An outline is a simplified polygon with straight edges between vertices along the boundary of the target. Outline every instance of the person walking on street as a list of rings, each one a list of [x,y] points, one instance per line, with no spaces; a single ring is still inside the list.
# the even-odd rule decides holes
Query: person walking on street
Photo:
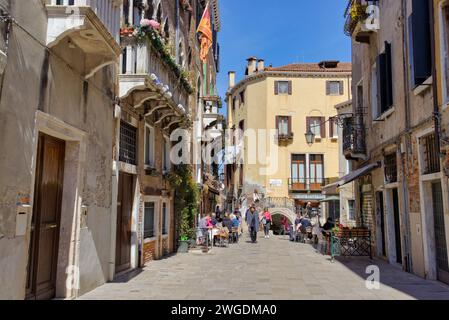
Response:
[[[265,208],[263,214],[262,221],[264,229],[265,238],[268,238],[269,240],[269,233],[271,226],[271,219],[272,221],[271,215],[268,209],[269,208]]]
[[[259,216],[254,205],[251,205],[251,206],[248,212],[247,211],[246,219],[250,234],[252,243],[256,243],[257,241],[257,233],[259,229]]]

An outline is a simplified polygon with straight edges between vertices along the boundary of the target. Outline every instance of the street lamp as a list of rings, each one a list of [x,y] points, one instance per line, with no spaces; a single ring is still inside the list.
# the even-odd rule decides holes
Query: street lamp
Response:
[[[306,133],[305,132],[305,136],[307,143],[307,144],[311,145],[313,144],[315,139],[315,135],[312,131],[310,127]]]

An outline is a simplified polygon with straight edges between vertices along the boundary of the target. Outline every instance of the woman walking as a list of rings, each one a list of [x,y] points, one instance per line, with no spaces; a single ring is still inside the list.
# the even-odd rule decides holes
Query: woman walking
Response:
[[[262,223],[264,228],[265,238],[268,238],[269,240],[269,233],[271,226],[271,222],[272,220],[271,215],[268,209],[269,208],[265,208],[263,214]]]

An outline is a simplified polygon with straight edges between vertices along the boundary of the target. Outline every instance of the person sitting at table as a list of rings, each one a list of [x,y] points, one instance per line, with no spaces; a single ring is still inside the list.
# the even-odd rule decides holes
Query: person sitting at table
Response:
[[[215,227],[218,222],[216,218],[216,214],[214,212],[212,215],[211,222],[213,227]]]
[[[224,218],[223,221],[223,227],[226,227],[230,232],[232,229],[233,223],[228,213],[226,213]]]

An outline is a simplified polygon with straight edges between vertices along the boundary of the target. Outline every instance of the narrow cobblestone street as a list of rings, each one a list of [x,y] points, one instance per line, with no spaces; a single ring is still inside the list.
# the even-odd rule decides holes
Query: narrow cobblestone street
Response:
[[[124,275],[115,282],[104,285],[81,297],[81,299],[137,299],[173,300],[177,299],[200,300],[206,299],[210,300],[251,299],[257,300],[280,299],[319,299],[368,300],[413,299],[449,299],[449,287],[439,282],[426,281],[415,276],[404,272],[399,268],[378,260],[373,263],[368,259],[362,258],[339,259],[334,263],[329,262],[329,257],[319,254],[309,245],[289,242],[287,237],[272,237],[268,239],[260,238],[257,244],[250,244],[248,235],[244,234],[239,244],[224,248],[215,248],[208,254],[197,253],[181,254],[150,263],[146,268]],[[381,285],[380,290],[368,290],[365,286],[365,268],[372,263],[380,267]]]

